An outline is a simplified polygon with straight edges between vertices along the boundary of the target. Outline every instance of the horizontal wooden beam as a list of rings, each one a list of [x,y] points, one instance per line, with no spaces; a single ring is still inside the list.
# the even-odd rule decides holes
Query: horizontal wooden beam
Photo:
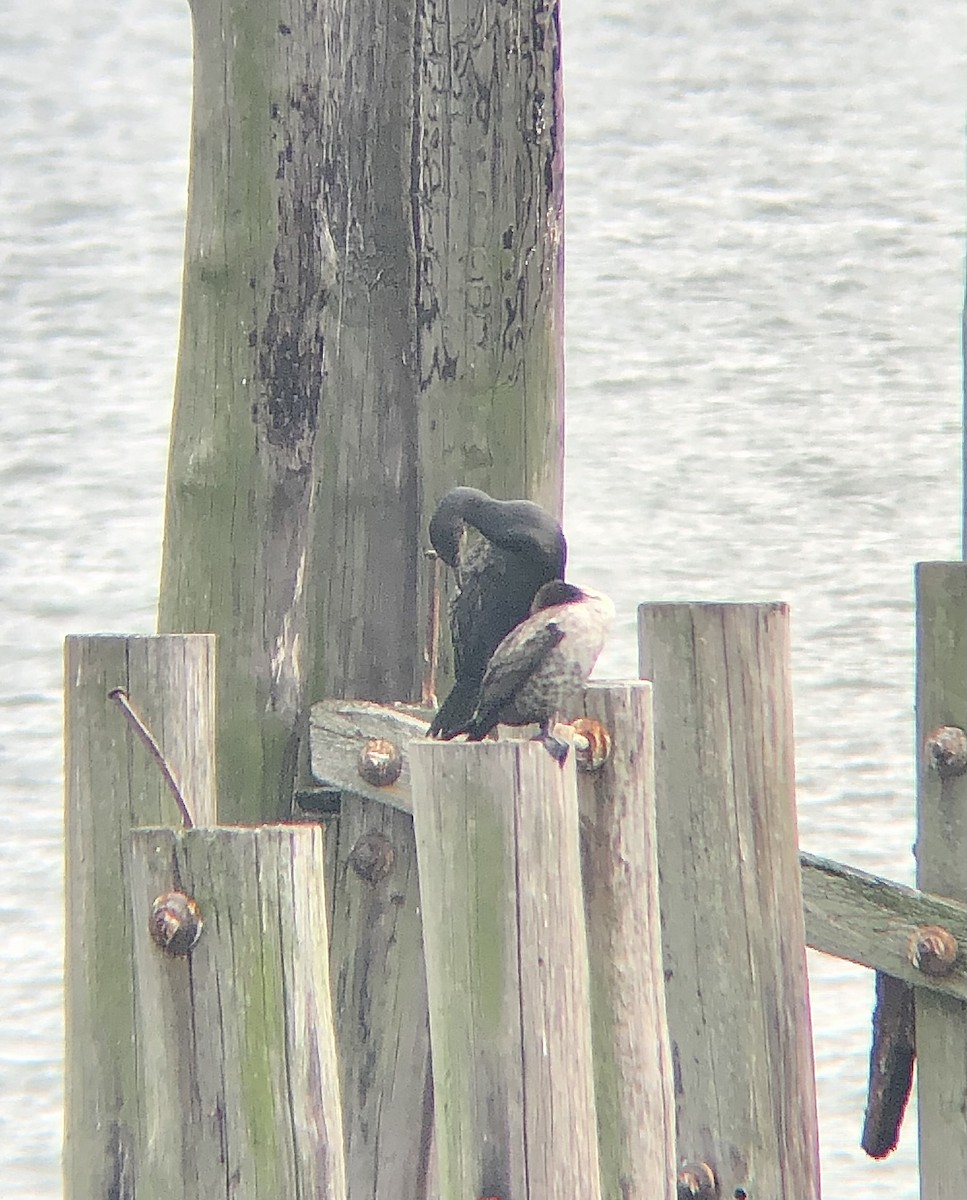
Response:
[[[905,886],[828,859],[801,852],[802,886],[807,946],[891,975],[910,983],[967,1001],[967,906]],[[957,939],[959,949],[948,975],[931,975],[913,965],[910,952],[920,929],[933,926],[945,929]]]
[[[807,945],[817,950],[894,976],[911,984],[967,1000],[967,907],[819,856],[801,852],[802,887]],[[383,802],[406,813],[412,813],[408,742],[423,737],[431,714],[412,707],[383,705],[360,700],[325,700],[312,706],[310,722],[311,774],[321,784]],[[919,928],[937,925],[953,934],[960,948],[949,975],[932,976],[912,964],[909,947]],[[394,782],[381,786],[367,781],[359,770],[360,753],[369,739],[387,740],[398,750],[401,759],[400,774]]]
[[[352,792],[367,799],[380,801],[412,815],[408,745],[409,740],[424,737],[432,715],[410,707],[381,705],[370,701],[329,699],[315,704],[310,709],[310,769],[315,781],[333,789]],[[401,758],[400,773],[394,781],[385,784],[371,783],[360,770],[360,757],[367,742],[377,740],[389,743],[397,750]]]

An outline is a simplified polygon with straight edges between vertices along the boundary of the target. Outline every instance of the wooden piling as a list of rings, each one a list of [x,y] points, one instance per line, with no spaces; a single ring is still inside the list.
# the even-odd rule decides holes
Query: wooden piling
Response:
[[[194,73],[182,322],[168,478],[159,629],[213,631],[221,637],[219,753],[226,821],[273,819],[287,815],[306,702],[323,695],[410,702],[420,697],[430,573],[423,570],[428,520],[441,496],[455,484],[473,484],[502,497],[528,496],[560,513],[563,487],[563,141],[558,3],[373,3],[237,0],[230,4],[193,3]],[[451,673],[445,648],[441,689]]]
[[[294,1197],[347,1200],[341,1110],[329,981],[322,827],[315,825],[190,830],[140,829],[132,833],[130,957],[134,965],[137,1023],[138,1083],[144,1109],[144,1142],[135,1183],[138,1200],[194,1200],[211,1194],[243,1198]],[[173,889],[188,895],[197,905],[203,924],[197,943],[188,956],[176,956],[157,947],[149,933],[153,900]]]
[[[352,1196],[388,1200],[403,1196],[421,1197],[427,1193],[432,1139],[432,1103],[420,891],[412,817],[386,804],[353,796],[344,798],[338,820],[330,823],[327,877],[331,884],[330,963],[340,1054],[348,1178]]]
[[[572,754],[562,770],[541,745],[529,741],[450,745],[421,740],[410,745],[414,809],[423,905],[441,1200],[495,1196],[515,1200],[595,1200],[600,1194],[591,1055],[587,953],[581,897],[578,814]]]
[[[143,1097],[137,1083],[135,1017],[131,975],[127,893],[129,865],[126,840],[132,826],[144,824],[180,824],[180,815],[159,768],[108,693],[121,687],[157,741],[192,810],[196,824],[214,822],[214,639],[207,635],[176,635],[163,637],[71,636],[65,643],[65,845],[66,875],[64,1187],[67,1200],[128,1195],[135,1168]]]
[[[159,629],[214,631],[220,638],[219,752],[222,821],[276,820],[289,814],[307,702],[322,695],[390,702],[420,698],[430,573],[423,569],[429,517],[452,485],[471,484],[503,497],[527,496],[559,513],[563,488],[563,143],[558,2],[438,4],[238,0],[230,4],[193,3],[194,85],[182,322],[168,478]],[[345,940],[371,910],[367,897],[338,895],[344,880],[359,894],[345,858],[336,858],[333,880],[333,978],[355,1002],[338,1013],[345,1078],[370,1081],[348,1104],[346,1129],[353,1200],[420,1200],[420,1181],[399,1168],[406,1156],[391,1128],[408,1132],[426,1105],[429,1065],[426,1013],[403,1005],[397,1033],[366,1025],[368,1012],[391,1012],[397,995],[371,990],[393,980]],[[409,889],[387,950],[417,972],[422,956],[416,889]],[[390,834],[400,863],[413,860],[412,822],[395,816]],[[403,1079],[394,1073],[397,1039],[424,1067]],[[347,796],[339,820],[361,829],[370,811]],[[438,685],[444,690],[453,672],[445,650]],[[336,845],[349,856],[356,833]]]
[[[582,872],[589,955],[596,1105],[603,1196],[634,1200],[671,1200],[675,1195],[675,1115],[672,1062],[665,1006],[659,899],[651,687],[650,683],[594,683],[585,690],[585,715],[601,724],[610,736],[611,753],[599,770],[577,772],[581,818]]]
[[[916,857],[919,888],[959,902],[967,901],[967,776],[964,763],[941,751],[943,740],[930,738],[940,728],[953,732],[967,730],[967,563],[919,563],[916,570],[917,628],[916,700],[916,741],[918,792]],[[917,988],[915,999],[919,1126],[920,1197],[924,1200],[936,1200],[964,1193],[967,1182],[967,1004],[962,1000]]]
[[[784,604],[643,604],[639,610],[640,673],[654,682],[656,769],[666,998],[676,1077],[678,1159],[712,1168],[722,1197],[745,1194],[777,1200],[811,1200],[819,1195],[818,1139],[796,827],[788,610]]]

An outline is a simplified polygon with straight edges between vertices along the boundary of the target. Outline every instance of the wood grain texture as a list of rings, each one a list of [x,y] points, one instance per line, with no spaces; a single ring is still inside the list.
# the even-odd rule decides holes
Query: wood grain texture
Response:
[[[326,368],[319,417],[314,526],[314,633],[313,694],[389,701],[418,699],[432,572],[422,568],[429,518],[441,496],[455,484],[477,485],[495,496],[533,498],[560,514],[563,485],[562,151],[558,3],[436,0],[365,4],[339,0],[324,10],[321,218],[332,249],[334,289],[323,314]],[[441,693],[451,677],[448,645],[441,660]]]
[[[327,960],[327,931],[321,826],[305,825],[250,829],[134,830],[130,887],[131,957],[135,969],[139,1090],[143,1099],[146,1137],[135,1193],[146,1200],[196,1200],[200,1196],[256,1200],[269,1196],[347,1200],[340,1099]],[[185,891],[197,902],[205,925],[188,959],[164,955],[147,934],[152,899],[173,888]]]
[[[214,632],[221,638],[219,700],[220,817],[226,821],[272,819],[288,813],[307,681],[309,516],[323,364],[322,316],[333,282],[326,232],[317,220],[322,184],[318,167],[322,117],[317,70],[325,30],[302,0],[198,0],[192,6],[194,38],[193,106],[181,334],[167,484],[166,523],[159,611],[160,630]]]
[[[419,884],[412,817],[383,803],[344,793],[339,818],[330,824],[327,877],[330,888],[330,964],[340,1056],[348,1180],[353,1200],[397,1200],[402,1196],[418,1198],[429,1194],[432,1129],[429,1038]]]
[[[581,894],[577,802],[572,758],[562,770],[537,742],[457,744],[423,741],[411,746],[415,822],[419,855],[434,1066],[440,1193],[443,1200],[484,1196],[514,1197],[518,1200],[567,1200],[600,1195],[591,1056],[588,967]]]
[[[584,694],[584,714],[601,722],[611,735],[613,752],[599,772],[577,772],[581,816],[582,874],[590,966],[596,1104],[603,1195],[628,1200],[657,1200],[676,1196],[675,1117],[674,1082],[665,1003],[660,920],[651,684],[642,682],[590,684]]]
[[[961,903],[967,902],[967,776],[943,779],[931,766],[924,750],[926,735],[941,724],[967,729],[967,563],[919,563],[916,571],[917,627],[916,742],[918,754],[917,883],[922,889]],[[919,1124],[919,1157],[922,1200],[936,1200],[963,1192],[967,1169],[967,1012],[964,1000],[920,989],[915,996]]]
[[[66,1200],[88,1200],[93,1196],[128,1196],[137,1163],[143,1097],[136,1077],[136,1044],[127,895],[129,864],[127,845],[129,829],[138,824],[180,824],[179,814],[158,768],[107,693],[117,687],[123,688],[154,735],[191,806],[197,824],[214,822],[215,663],[213,638],[205,635],[163,637],[71,636],[65,643],[65,864],[66,868],[64,1185]]]
[[[878,970],[918,987],[967,1000],[967,907],[873,875],[843,864],[801,852],[803,904],[807,945],[817,950]],[[909,959],[910,938],[923,926],[938,926],[948,929],[957,939],[961,950],[949,975],[932,976],[917,969]]]
[[[429,722],[406,712],[365,701],[326,700],[313,705],[310,714],[310,759],[312,776],[316,782],[351,792],[392,806],[409,814],[412,809],[408,744],[414,738],[425,736]],[[403,763],[401,773],[396,783],[380,787],[367,783],[358,770],[359,755],[368,739],[387,739],[401,752]]]
[[[560,513],[563,475],[562,156],[558,4],[336,2],[320,9],[308,0],[196,0],[194,18],[194,93],[181,338],[169,472],[159,628],[217,632],[222,638],[220,748],[227,819],[270,818],[286,810],[307,688],[314,694],[404,701],[419,697],[429,573],[422,570],[428,519],[441,495],[455,483],[474,484],[500,496],[529,496]]]
[[[724,1197],[741,1188],[750,1196],[805,1200],[819,1195],[818,1137],[795,813],[793,739],[787,607],[781,604],[682,604],[645,604],[639,608],[640,672],[654,683],[657,797],[666,1000],[675,1063],[678,1158],[711,1164]]]

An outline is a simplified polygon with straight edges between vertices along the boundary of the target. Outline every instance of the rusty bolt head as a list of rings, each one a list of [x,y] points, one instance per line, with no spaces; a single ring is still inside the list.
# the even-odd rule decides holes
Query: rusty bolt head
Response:
[[[401,774],[403,763],[402,754],[390,740],[379,738],[371,738],[366,743],[360,753],[357,766],[359,775],[373,787],[384,787],[395,783]]]
[[[392,843],[380,832],[372,831],[362,836],[356,843],[350,853],[349,861],[357,875],[373,884],[387,877],[393,869],[395,853]]]
[[[610,733],[597,719],[582,716],[573,722],[572,726],[579,739],[575,744],[576,761],[579,768],[587,772],[598,771],[610,757],[612,746]]]
[[[912,965],[924,973],[933,976],[944,976],[952,972],[958,953],[957,939],[947,930],[939,926],[925,926],[915,930],[910,939],[908,949],[908,956]]]
[[[692,1163],[684,1161],[679,1168],[677,1178],[677,1200],[717,1200],[719,1193],[717,1182],[712,1168],[705,1162]]]
[[[149,932],[156,945],[170,956],[186,956],[197,943],[204,925],[198,905],[193,898],[182,892],[173,890],[165,893],[155,899],[152,905],[149,921]]]
[[[958,727],[950,726],[940,726],[927,735],[925,742],[925,749],[928,765],[937,771],[942,779],[954,778],[967,772],[967,733]]]

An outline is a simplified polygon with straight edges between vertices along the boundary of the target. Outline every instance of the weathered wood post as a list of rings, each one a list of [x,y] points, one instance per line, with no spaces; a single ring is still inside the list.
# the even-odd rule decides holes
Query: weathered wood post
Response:
[[[659,896],[651,684],[642,682],[616,683],[589,684],[584,693],[584,711],[610,735],[611,754],[599,769],[578,772],[582,846],[582,876],[589,955],[594,1064],[602,1195],[630,1200],[669,1200],[676,1195],[674,1082],[665,1003]]]
[[[505,496],[529,496],[559,511],[562,491],[562,144],[558,5],[556,0],[501,5],[339,0],[322,8],[308,0],[193,0],[194,90],[182,329],[173,424],[159,628],[219,634],[221,821],[271,819],[287,813],[307,700],[328,695],[389,701],[418,699],[428,588],[422,561],[429,515],[446,488],[462,482]],[[414,1115],[426,1108],[428,1060],[425,1002],[418,996],[392,1019],[395,982],[422,974],[412,821],[346,795],[333,848],[331,974],[339,1002],[339,1038],[345,1087],[349,1187],[354,1197],[420,1197],[425,1189],[425,1141],[414,1129]],[[394,850],[394,874],[376,889],[352,867],[353,851],[375,821]],[[412,1067],[396,1075],[400,1054]]]
[[[215,674],[213,637],[205,635],[154,637],[70,636],[65,645],[66,917],[65,990],[65,1106],[64,1183],[67,1200],[128,1195],[137,1167],[144,1097],[138,1086],[135,1005],[130,957],[131,933],[126,899],[129,879],[128,832],[138,824],[180,824],[179,812],[156,764],[108,694],[120,687],[155,736],[199,824],[214,821]]]
[[[916,572],[917,628],[916,743],[918,759],[917,882],[922,890],[955,900],[967,902],[967,704],[967,563],[919,563]],[[915,994],[917,1072],[918,1076],[920,1196],[924,1200],[935,1200],[963,1193],[967,1176],[967,1005],[963,1000],[918,988]]]
[[[558,3],[391,4],[386,0],[318,5],[305,0],[195,0],[193,113],[182,325],[169,474],[159,625],[162,630],[209,630],[221,636],[219,755],[225,798],[222,819],[270,819],[288,811],[298,734],[311,678],[313,694],[417,700],[427,597],[421,564],[429,514],[453,483],[476,484],[503,496],[527,495],[559,511],[562,491],[562,140]]]
[[[572,754],[562,770],[539,743],[516,741],[473,744],[410,743],[414,820],[419,854],[432,1040],[441,1200],[494,1196],[528,1200],[567,1200],[600,1197],[592,1064],[587,950],[582,907],[577,802]]]
[[[346,1200],[342,1124],[328,968],[326,901],[319,884],[323,876],[323,830],[317,825],[188,830],[142,829],[133,832],[129,898],[131,916],[129,954],[134,966],[138,1053],[138,1080],[145,1133],[134,1193],[142,1200],[196,1200],[203,1196],[288,1197]],[[195,947],[178,955],[158,948],[149,932],[161,899],[173,893],[195,903],[203,925]]]
[[[711,1166],[721,1195],[768,1196],[774,1200],[808,1200],[819,1195],[818,1137],[796,825],[788,612],[783,604],[645,604],[639,608],[640,672],[654,683],[656,766],[666,1000],[676,1077],[678,1155],[698,1171]]]

